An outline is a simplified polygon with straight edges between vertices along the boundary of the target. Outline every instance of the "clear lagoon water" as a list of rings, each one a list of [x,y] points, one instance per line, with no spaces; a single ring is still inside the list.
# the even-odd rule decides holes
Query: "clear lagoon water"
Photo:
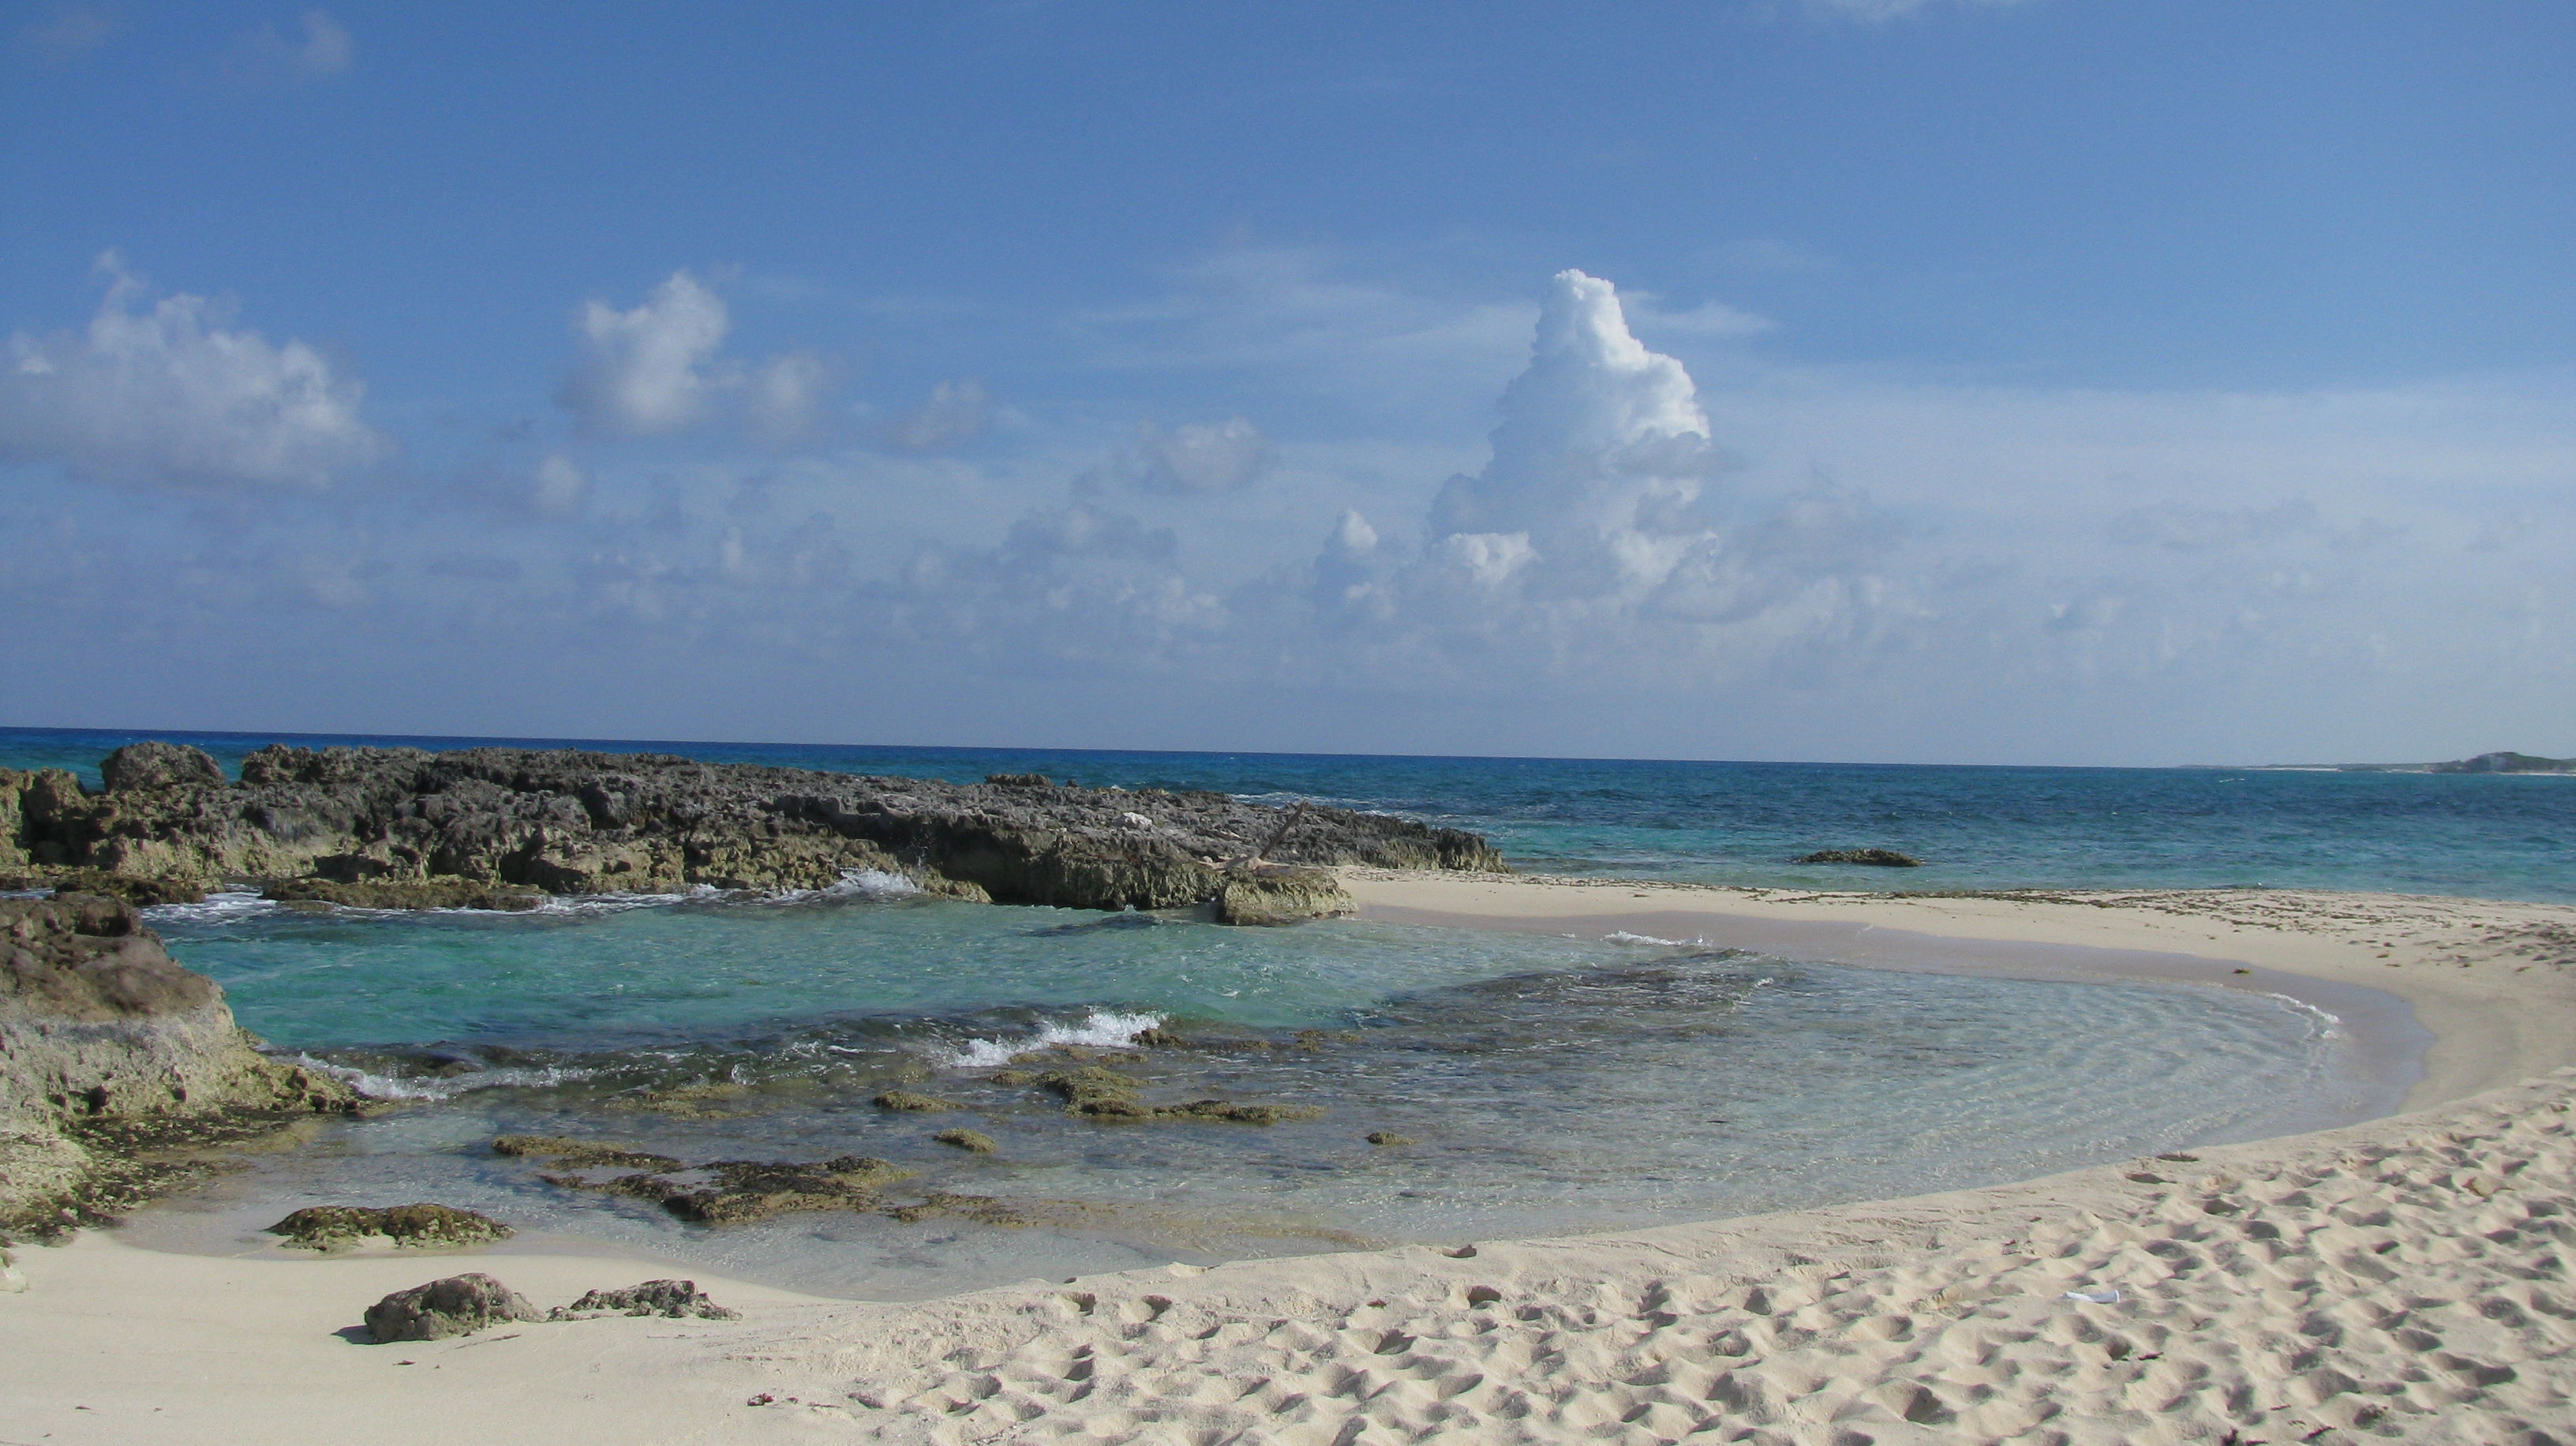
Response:
[[[2394,1107],[2329,1016],[2280,997],[2200,986],[2067,983],[1854,967],[1654,941],[1421,929],[1354,920],[1245,931],[1186,918],[954,904],[865,883],[831,897],[763,903],[671,898],[571,901],[535,915],[298,911],[235,895],[151,912],[178,958],[223,983],[244,1025],[403,1104],[332,1126],[132,1225],[142,1240],[229,1250],[296,1205],[434,1200],[486,1210],[534,1234],[598,1240],[827,1294],[889,1298],[1164,1262],[1645,1225],[1977,1185],[2204,1144],[2320,1128]],[[2292,885],[2568,899],[2576,785],[2561,779],[2183,770],[1993,769],[592,743],[734,761],[970,779],[995,770],[1375,807],[1479,830],[1529,870],[1748,883],[1926,887]],[[944,1191],[1020,1202],[1045,1223],[1030,1228],[833,1213],[706,1229],[639,1201],[557,1186],[488,1148],[501,1132],[605,1138],[693,1161],[878,1155],[921,1173],[894,1193]],[[1321,1118],[1259,1126],[1201,1121],[1093,1123],[1005,1071],[1012,1056],[1051,1046],[1114,1053],[1156,1023],[1191,1042],[1118,1063],[1161,1102],[1207,1098],[1324,1107]],[[135,734],[0,731],[0,765],[83,767]],[[1904,876],[1788,865],[1798,851],[1846,843],[1897,846],[1935,861]],[[869,1102],[894,1085],[951,1099],[955,1113],[895,1114]],[[929,1139],[952,1124],[993,1135],[1000,1152],[968,1156]],[[204,745],[229,765],[269,737],[158,734]],[[451,747],[463,739],[291,739]]]

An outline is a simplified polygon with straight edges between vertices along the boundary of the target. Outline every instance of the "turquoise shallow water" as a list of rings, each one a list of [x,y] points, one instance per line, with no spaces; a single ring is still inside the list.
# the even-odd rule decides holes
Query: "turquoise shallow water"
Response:
[[[1651,941],[1423,929],[1350,921],[1251,931],[1184,919],[860,897],[789,903],[594,903],[543,916],[306,914],[232,897],[153,914],[178,954],[224,983],[247,1025],[403,1105],[281,1155],[146,1224],[145,1237],[217,1249],[302,1204],[430,1199],[482,1209],[525,1228],[603,1239],[824,1293],[890,1297],[1163,1262],[1643,1225],[1988,1183],[2202,1143],[2311,1129],[2388,1108],[2392,1092],[2346,1068],[2335,1020],[2280,998],[2201,987],[2070,984],[1852,968]],[[609,1138],[692,1161],[879,1155],[922,1173],[907,1189],[992,1195],[1080,1217],[1028,1230],[835,1214],[705,1230],[641,1204],[551,1185],[487,1147],[502,1132]],[[1324,1107],[1322,1119],[1276,1124],[1084,1121],[996,1067],[1049,1044],[1110,1053],[1155,1023],[1192,1041],[1119,1062],[1160,1103],[1206,1098]],[[952,1100],[953,1114],[891,1113],[869,1102],[894,1085]],[[965,1157],[929,1137],[959,1123],[996,1137],[998,1156]]]
[[[179,958],[223,982],[245,1025],[396,1103],[137,1221],[139,1239],[227,1250],[296,1205],[432,1199],[484,1209],[527,1230],[605,1240],[826,1293],[890,1297],[1165,1261],[1629,1226],[1969,1186],[2213,1142],[2320,1128],[2394,1107],[2396,1074],[2360,1070],[2335,1020],[2284,999],[2207,987],[2060,983],[1875,970],[1649,941],[1432,930],[1350,921],[1242,931],[1187,919],[934,903],[864,879],[839,897],[790,901],[583,900],[536,915],[301,913],[236,895],[152,913]],[[1385,759],[655,745],[711,758],[962,778],[996,770],[1328,800],[1425,816],[1490,833],[1525,868],[1748,882],[1927,887],[2075,884],[2312,884],[2566,898],[2567,780],[2418,776]],[[880,1155],[922,1172],[912,1187],[1035,1202],[1049,1223],[1025,1230],[841,1213],[706,1230],[638,1202],[550,1184],[487,1148],[504,1131],[610,1138],[694,1161]],[[1160,1103],[1210,1098],[1324,1107],[1321,1119],[1275,1124],[1087,1122],[996,1068],[1041,1045],[1112,1051],[1153,1023],[1192,1041],[1120,1064]],[[0,764],[90,766],[123,735],[0,732]],[[1935,860],[1907,873],[1794,867],[1795,852],[1839,843],[1896,845]],[[955,1101],[953,1114],[888,1114],[869,1101],[897,1083]],[[999,1154],[967,1157],[928,1138],[955,1123],[995,1136]],[[198,738],[229,763],[265,738]]]

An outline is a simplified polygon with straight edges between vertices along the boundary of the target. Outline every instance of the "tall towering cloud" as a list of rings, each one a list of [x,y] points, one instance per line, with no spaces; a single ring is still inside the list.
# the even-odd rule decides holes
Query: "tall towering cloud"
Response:
[[[1692,381],[1678,360],[1646,349],[1629,331],[1615,288],[1607,282],[1570,269],[1555,276],[1538,323],[1531,361],[1504,393],[1490,462],[1479,474],[1451,477],[1433,504],[1429,529],[1440,553],[1489,585],[1523,574],[1536,592],[1563,600],[1621,594],[1632,600],[1672,580],[1685,561],[1724,546],[1701,506],[1704,489],[1724,463]]]
[[[642,305],[623,312],[595,299],[586,304],[576,323],[584,358],[557,395],[586,432],[608,435],[648,435],[677,431],[707,418],[712,394],[726,385],[724,376],[707,371],[730,326],[725,303],[683,269],[656,286]]]
[[[202,297],[177,294],[142,307],[146,289],[110,252],[98,265],[110,280],[103,303],[84,332],[11,336],[0,386],[0,461],[59,461],[77,476],[111,482],[319,488],[386,455],[391,444],[359,417],[363,386],[301,340],[274,344],[257,332],[224,327],[222,310]]]

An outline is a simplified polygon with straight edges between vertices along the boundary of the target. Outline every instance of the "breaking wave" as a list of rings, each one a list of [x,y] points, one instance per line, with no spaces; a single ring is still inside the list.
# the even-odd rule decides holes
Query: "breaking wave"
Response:
[[[948,1053],[942,1064],[955,1069],[994,1068],[1008,1063],[1015,1055],[1060,1045],[1115,1049],[1133,1044],[1137,1036],[1164,1023],[1167,1016],[1157,1013],[1127,1013],[1094,1009],[1078,1024],[1045,1024],[1034,1034],[1011,1039],[971,1039]]]

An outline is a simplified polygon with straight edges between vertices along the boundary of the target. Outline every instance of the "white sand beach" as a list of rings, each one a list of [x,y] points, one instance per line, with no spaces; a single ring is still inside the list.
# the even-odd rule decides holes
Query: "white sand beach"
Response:
[[[93,1231],[65,1246],[16,1251],[27,1290],[0,1296],[0,1443],[547,1441],[1368,1441],[2129,1442],[2576,1442],[2576,1131],[2576,907],[2279,891],[2104,891],[1919,898],[1349,871],[1365,915],[1417,923],[1692,939],[1886,967],[1970,968],[2043,977],[2185,979],[2328,1000],[2366,1042],[2431,1038],[2405,1114],[2324,1133],[2113,1164],[2016,1185],[1614,1235],[1411,1248],[1041,1282],[904,1305],[825,1301],[697,1275],[741,1322],[620,1318],[518,1326],[424,1345],[366,1346],[350,1327],[387,1290],[484,1269],[543,1305],[670,1271],[648,1262],[518,1241],[490,1251],[294,1260],[163,1256]]]

